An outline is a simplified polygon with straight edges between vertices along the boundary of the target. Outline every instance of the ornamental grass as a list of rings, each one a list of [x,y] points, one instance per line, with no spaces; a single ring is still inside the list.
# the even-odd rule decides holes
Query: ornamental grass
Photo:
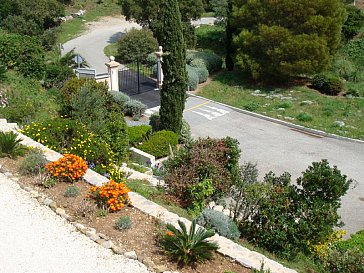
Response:
[[[86,172],[88,167],[85,161],[81,158],[73,154],[66,154],[58,160],[50,163],[45,166],[49,173],[55,177],[59,179],[64,179],[69,181],[73,183],[75,181],[81,178]]]
[[[119,210],[126,205],[132,205],[130,198],[128,194],[130,191],[124,183],[117,183],[113,180],[111,180],[102,186],[97,186],[91,187],[89,193],[89,197],[95,200],[97,204],[100,208],[106,209],[110,212],[115,212]]]

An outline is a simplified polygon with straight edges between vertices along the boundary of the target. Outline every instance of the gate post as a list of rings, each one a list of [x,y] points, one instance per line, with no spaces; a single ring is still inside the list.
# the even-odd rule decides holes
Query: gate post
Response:
[[[119,69],[120,63],[116,62],[114,56],[110,56],[109,59],[111,60],[107,63],[104,64],[107,66],[109,77],[109,90],[115,91],[119,91]]]
[[[163,53],[162,46],[159,46],[159,51],[155,52],[155,54],[157,57],[157,72],[158,76],[157,77],[157,81],[158,89],[161,89],[163,82],[164,75],[163,74],[162,66],[163,58],[162,60]]]

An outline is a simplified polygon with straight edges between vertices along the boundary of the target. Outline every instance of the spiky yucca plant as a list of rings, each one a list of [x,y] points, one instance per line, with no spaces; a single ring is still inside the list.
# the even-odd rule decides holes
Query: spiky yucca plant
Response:
[[[17,134],[11,131],[9,132],[0,132],[0,155],[2,156],[15,157],[19,155],[23,155],[25,150],[25,146],[24,148],[20,143],[21,141],[22,140],[17,138]]]
[[[190,229],[188,233],[186,226],[183,222],[179,220],[178,223],[181,230],[177,229],[172,224],[167,224],[168,231],[164,237],[161,244],[164,249],[166,254],[170,255],[178,261],[182,265],[187,265],[195,263],[199,263],[212,258],[213,251],[218,250],[218,245],[214,242],[209,242],[205,239],[212,237],[215,233],[211,230],[205,230],[200,227],[196,232],[196,220],[193,220]]]

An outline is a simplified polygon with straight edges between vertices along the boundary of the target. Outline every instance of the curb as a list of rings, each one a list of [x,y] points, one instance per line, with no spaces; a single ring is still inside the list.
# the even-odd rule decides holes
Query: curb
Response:
[[[291,128],[306,132],[307,133],[316,135],[324,137],[329,137],[334,139],[346,141],[348,142],[364,144],[364,140],[355,139],[325,132],[320,130],[314,129],[291,123],[277,119],[253,112],[252,112],[245,110],[232,106],[219,102],[190,93],[192,92],[187,92],[188,97],[189,96],[194,97],[208,101],[231,109],[237,112],[238,112],[257,118],[261,119],[278,124]]]

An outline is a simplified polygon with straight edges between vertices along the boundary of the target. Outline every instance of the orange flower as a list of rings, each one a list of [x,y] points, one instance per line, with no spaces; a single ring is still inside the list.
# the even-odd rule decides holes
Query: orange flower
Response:
[[[172,237],[170,236],[174,236],[174,233],[172,231],[168,231],[166,234],[166,235]]]

